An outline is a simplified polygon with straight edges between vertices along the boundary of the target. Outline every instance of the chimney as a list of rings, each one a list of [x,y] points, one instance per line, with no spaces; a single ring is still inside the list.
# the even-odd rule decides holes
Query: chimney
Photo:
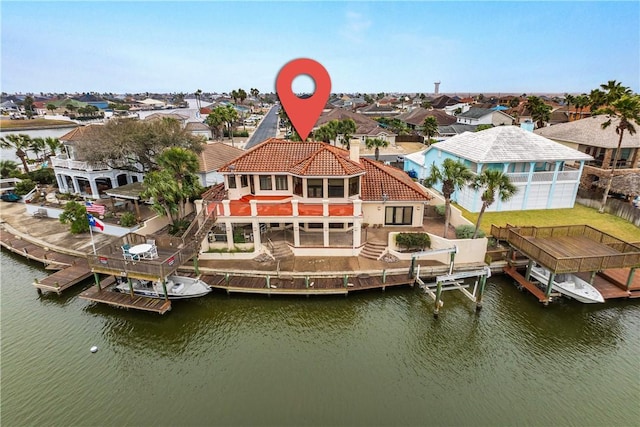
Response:
[[[360,163],[360,141],[355,139],[350,141],[350,152],[349,159],[357,163]]]

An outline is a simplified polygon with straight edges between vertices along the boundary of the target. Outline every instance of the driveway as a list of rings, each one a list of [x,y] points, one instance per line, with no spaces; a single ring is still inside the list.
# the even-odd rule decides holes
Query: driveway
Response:
[[[257,145],[265,140],[276,136],[277,132],[279,105],[274,105],[265,116],[256,129],[243,148],[247,150]]]

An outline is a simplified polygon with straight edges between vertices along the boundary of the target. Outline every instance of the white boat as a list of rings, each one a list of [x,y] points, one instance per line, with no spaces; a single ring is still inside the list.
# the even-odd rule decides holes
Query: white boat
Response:
[[[181,299],[201,297],[211,292],[211,288],[204,282],[198,279],[182,276],[172,275],[167,277],[166,284],[168,299]],[[136,295],[154,298],[164,299],[165,297],[163,286],[161,282],[154,282],[142,280],[131,279],[131,284],[134,294]],[[115,290],[122,293],[130,293],[129,283],[123,278],[119,278],[115,287]]]
[[[584,280],[572,274],[566,273],[562,273],[555,276],[551,289],[556,291],[563,295],[583,303],[604,303],[604,298],[596,288]],[[550,273],[546,268],[536,265],[531,268],[531,276],[546,286],[548,285]]]

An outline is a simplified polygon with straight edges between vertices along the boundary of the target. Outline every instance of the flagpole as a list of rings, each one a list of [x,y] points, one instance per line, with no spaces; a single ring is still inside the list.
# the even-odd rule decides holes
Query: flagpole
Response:
[[[93,254],[96,255],[96,250],[94,241],[93,236],[91,222],[89,219],[89,225],[91,240],[91,242],[93,250]]]

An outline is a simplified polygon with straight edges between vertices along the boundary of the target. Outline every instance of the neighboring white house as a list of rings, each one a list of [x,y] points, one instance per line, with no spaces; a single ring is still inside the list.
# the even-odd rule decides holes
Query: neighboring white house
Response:
[[[514,121],[513,117],[503,112],[489,109],[474,107],[463,113],[457,115],[457,122],[462,124],[477,125],[486,124],[495,126],[512,125]]]
[[[91,163],[80,157],[76,147],[79,142],[97,143],[97,133],[102,124],[93,124],[76,128],[59,138],[60,142],[65,146],[67,154],[60,154],[52,158],[52,164],[60,193],[74,193],[97,199],[108,190],[124,185],[143,181],[144,174],[122,169],[115,169],[101,163]]]
[[[563,208],[570,208],[574,206],[581,175],[585,162],[592,160],[591,156],[515,126],[499,126],[478,132],[467,132],[431,146],[425,150],[405,156],[404,168],[406,172],[414,171],[419,179],[427,178],[433,164],[440,167],[446,158],[462,161],[475,174],[479,174],[486,169],[497,169],[507,174],[518,190],[515,196],[507,202],[496,201],[488,210],[493,211]],[[482,204],[480,197],[483,190],[476,191],[467,186],[453,194],[452,199],[471,212],[479,212]],[[442,185],[434,187],[440,191]]]

